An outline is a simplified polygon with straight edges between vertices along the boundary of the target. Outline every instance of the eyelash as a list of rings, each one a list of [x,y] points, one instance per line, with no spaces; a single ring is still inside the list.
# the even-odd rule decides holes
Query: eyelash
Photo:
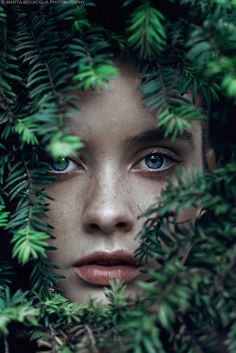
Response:
[[[131,165],[131,170],[133,167],[136,172],[144,173],[142,174],[147,175],[151,177],[155,177],[160,176],[169,172],[169,170],[173,168],[173,164],[177,164],[182,162],[183,161],[176,158],[175,158],[167,153],[163,153],[155,151],[146,154],[136,163],[132,166]],[[146,164],[146,170],[145,167],[139,168],[136,167],[142,163],[145,163],[145,159],[149,157],[154,157],[152,156],[158,157],[164,159],[164,161],[161,165],[160,168],[150,168],[150,170]],[[63,178],[70,175],[74,172],[75,172],[75,169],[64,171],[57,171],[53,170],[52,165],[52,164],[56,162],[57,161],[51,161],[51,164],[49,161],[49,164],[51,167],[49,170],[50,173],[58,178]],[[68,166],[70,166],[71,162],[76,166],[78,167],[79,163],[75,161],[70,158],[65,158],[68,162]],[[159,169],[163,166],[162,165],[167,163],[168,164],[166,168],[162,169]]]
[[[144,155],[134,166],[134,167],[138,166],[142,163],[145,163],[145,159],[152,156],[158,157],[164,159],[164,161],[161,165],[160,168],[148,168],[148,166],[144,167],[143,170],[139,168],[133,169],[136,171],[142,173],[151,177],[156,177],[161,176],[164,174],[168,174],[173,167],[173,166],[182,162],[182,160],[176,158],[175,159],[171,153],[171,155],[167,153],[163,153],[155,151]],[[169,164],[164,169],[160,169],[164,163],[165,164]]]
[[[49,160],[49,167],[52,167],[50,168],[49,169],[50,174],[51,174],[57,177],[57,178],[61,178],[66,177],[66,176],[71,174],[71,173],[75,172],[75,169],[65,171],[55,171],[57,170],[53,169],[52,164],[56,162],[56,161],[51,160],[50,162]],[[67,160],[69,164],[69,166],[72,162],[75,166],[76,169],[77,166],[77,168],[79,167],[79,163],[74,161],[74,160],[70,159],[72,158],[67,157],[67,158],[64,159]]]

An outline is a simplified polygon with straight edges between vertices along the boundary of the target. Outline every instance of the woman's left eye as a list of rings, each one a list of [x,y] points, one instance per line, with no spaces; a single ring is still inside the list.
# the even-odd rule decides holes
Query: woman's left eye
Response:
[[[49,171],[55,174],[57,174],[68,173],[72,171],[76,168],[76,164],[69,158],[68,157],[64,158],[59,158],[55,160],[51,160],[49,163],[50,169]]]
[[[154,152],[154,153],[147,154],[138,164],[141,169],[144,170],[156,172],[166,170],[172,167],[172,165],[176,163],[182,162],[172,157],[159,153]]]

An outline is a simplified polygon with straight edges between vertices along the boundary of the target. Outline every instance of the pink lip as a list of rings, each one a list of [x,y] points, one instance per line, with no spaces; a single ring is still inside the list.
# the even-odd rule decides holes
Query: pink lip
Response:
[[[134,258],[135,257],[124,251],[116,251],[111,253],[103,252],[96,252],[84,257],[78,261],[75,265],[75,272],[79,277],[81,279],[91,284],[103,286],[108,285],[111,280],[118,279],[126,283],[131,281],[139,275],[138,267]]]

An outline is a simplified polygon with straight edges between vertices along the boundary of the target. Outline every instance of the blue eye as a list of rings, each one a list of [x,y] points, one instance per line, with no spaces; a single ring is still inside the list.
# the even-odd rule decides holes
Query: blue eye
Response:
[[[56,160],[52,160],[50,163],[51,168],[55,171],[60,172],[61,172],[65,171],[68,167],[70,162],[69,158],[59,158]]]
[[[151,169],[158,169],[162,167],[166,159],[165,157],[159,154],[154,154],[154,153],[146,156],[144,160],[147,167]]]
[[[78,161],[74,161],[70,158],[69,157],[65,157],[65,158],[52,159],[48,161],[49,167],[49,171],[50,173],[55,175],[59,178],[63,178],[65,176],[71,176],[75,175],[82,170],[84,170],[84,168],[82,164]]]

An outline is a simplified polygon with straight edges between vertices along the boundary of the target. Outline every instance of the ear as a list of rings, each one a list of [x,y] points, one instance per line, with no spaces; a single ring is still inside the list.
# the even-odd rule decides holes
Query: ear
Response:
[[[208,169],[211,171],[217,168],[216,154],[215,153],[214,148],[213,150],[212,148],[208,150],[206,154]]]

